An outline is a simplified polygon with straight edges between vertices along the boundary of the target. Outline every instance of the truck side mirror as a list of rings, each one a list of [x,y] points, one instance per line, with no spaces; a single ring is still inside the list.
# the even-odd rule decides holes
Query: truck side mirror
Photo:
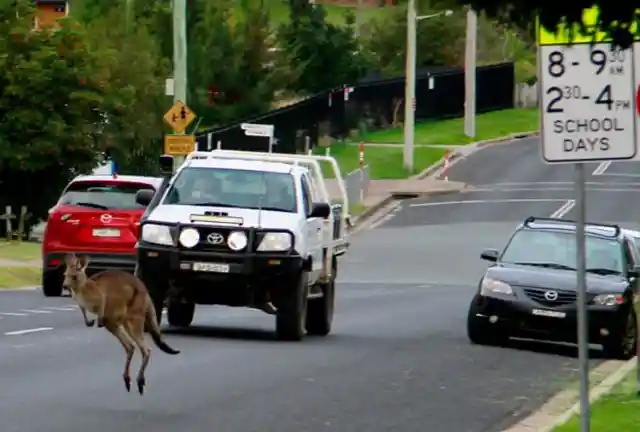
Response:
[[[164,154],[159,157],[159,161],[160,171],[163,177],[171,177],[173,174],[174,157],[170,155]]]

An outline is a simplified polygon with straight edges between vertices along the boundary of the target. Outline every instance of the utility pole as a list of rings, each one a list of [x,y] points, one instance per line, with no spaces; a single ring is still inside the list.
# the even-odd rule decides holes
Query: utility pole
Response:
[[[407,39],[405,77],[404,118],[404,135],[403,164],[405,169],[412,173],[414,168],[414,137],[415,109],[416,77],[416,25],[417,25],[415,0],[409,0],[407,8]]]
[[[174,103],[180,101],[187,105],[187,45],[186,22],[186,0],[172,0],[173,26],[173,58],[174,62],[173,69],[174,99]],[[184,161],[184,156],[175,157],[175,168],[179,167]]]
[[[476,134],[476,71],[477,49],[477,14],[470,6],[467,12],[466,35],[465,58],[465,108],[464,129],[465,135],[471,138],[475,138]]]

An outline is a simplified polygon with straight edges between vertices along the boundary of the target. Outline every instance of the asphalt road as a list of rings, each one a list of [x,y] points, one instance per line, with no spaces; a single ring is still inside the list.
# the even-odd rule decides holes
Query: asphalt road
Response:
[[[182,333],[166,329],[168,343],[183,353],[171,357],[154,348],[145,396],[127,394],[120,378],[125,357],[117,341],[103,329],[87,328],[70,298],[46,299],[38,292],[0,292],[0,415],[2,432],[33,431],[122,430],[251,432],[390,431],[469,432],[501,431],[534,409],[575,377],[575,349],[538,344],[514,343],[510,348],[474,347],[465,339],[466,310],[485,265],[478,257],[483,247],[501,247],[516,223],[530,215],[572,217],[571,167],[548,167],[541,162],[535,141],[517,144],[484,149],[452,167],[450,178],[475,183],[477,191],[431,199],[409,201],[378,227],[355,236],[350,253],[342,259],[334,332],[328,338],[309,338],[300,344],[273,341],[273,320],[260,312],[216,307],[199,307],[194,328]],[[597,165],[588,168],[590,219],[631,221],[638,210],[634,196],[640,189],[640,179],[634,179],[633,165],[610,165],[602,175],[590,175]]]

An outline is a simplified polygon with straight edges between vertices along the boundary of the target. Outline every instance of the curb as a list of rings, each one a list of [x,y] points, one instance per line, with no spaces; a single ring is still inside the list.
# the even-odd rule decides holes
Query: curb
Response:
[[[503,431],[504,432],[551,432],[558,427],[568,422],[574,415],[579,413],[580,409],[579,395],[578,390],[569,388],[558,393],[550,399],[538,410],[516,424]],[[632,371],[639,360],[635,357],[623,363],[615,370],[607,374],[606,378],[590,389],[589,394],[590,405],[592,404],[607,394],[626,377],[628,373]],[[549,412],[556,403],[569,400],[572,401],[578,399],[578,401],[573,403],[570,407],[558,413]],[[619,363],[619,361],[613,360],[603,364],[590,372],[590,379],[593,374],[597,374],[599,368],[608,369],[611,363]]]

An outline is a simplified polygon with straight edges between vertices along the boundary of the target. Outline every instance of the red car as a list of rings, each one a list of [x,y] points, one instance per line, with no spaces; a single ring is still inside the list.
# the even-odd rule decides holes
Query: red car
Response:
[[[88,274],[107,269],[119,269],[133,272],[136,264],[135,246],[138,238],[139,222],[146,208],[136,203],[136,193],[141,190],[151,190],[155,192],[161,185],[162,178],[139,176],[113,175],[90,175],[75,177],[64,190],[58,202],[50,211],[43,237],[42,257],[43,263],[42,290],[46,297],[61,296],[65,255],[69,253],[89,256],[90,260]]]

